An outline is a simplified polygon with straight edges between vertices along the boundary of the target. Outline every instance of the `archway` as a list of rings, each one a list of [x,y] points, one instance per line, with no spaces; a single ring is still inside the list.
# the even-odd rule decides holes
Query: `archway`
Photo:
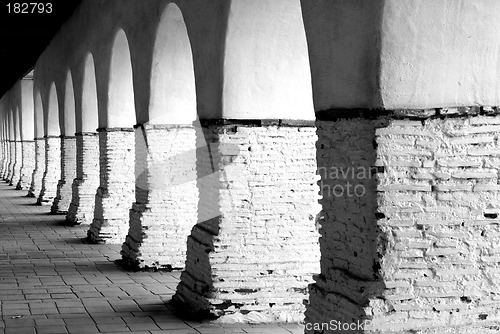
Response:
[[[96,80],[94,59],[92,53],[86,54],[83,72],[83,81],[80,102],[76,109],[76,155],[77,159],[76,174],[72,187],[73,190],[71,203],[66,217],[67,221],[73,224],[91,224],[93,217],[96,191],[99,186],[99,138],[97,134],[98,122],[98,106]]]
[[[21,175],[18,183],[16,189],[21,190],[28,189],[31,183],[33,173],[35,166],[35,145],[34,140],[35,136],[34,123],[34,106],[33,83],[33,79],[25,77],[20,82],[20,100],[21,109],[20,116],[21,128],[22,150],[23,154],[22,161]]]
[[[12,115],[14,138],[14,151],[12,171],[12,177],[10,181],[9,185],[17,185],[21,178],[22,158],[22,141],[21,132],[20,109],[16,102],[16,106],[12,106]]]
[[[196,129],[197,113],[195,80],[191,45],[184,19],[180,9],[175,3],[169,3],[164,9],[158,25],[153,52],[150,87],[151,91],[148,116],[149,122],[136,128],[136,199],[130,214],[130,229],[121,253],[125,262],[132,267],[180,268],[184,267],[187,244],[186,239],[197,220],[198,190],[196,186]],[[162,203],[169,203],[168,207]]]
[[[28,194],[29,197],[38,197],[40,193],[42,186],[42,182],[43,174],[45,170],[45,149],[44,126],[44,116],[43,105],[41,95],[38,89],[34,94],[34,116],[35,148],[35,167],[32,174],[32,179],[30,187]]]
[[[72,199],[72,183],[76,175],[76,141],[75,134],[76,130],[75,101],[72,74],[68,69],[66,77],[64,99],[63,109],[60,115],[63,116],[61,132],[61,156],[60,163],[61,177],[57,185],[57,191],[51,209],[51,213],[67,213]]]
[[[128,41],[124,30],[118,29],[112,47],[109,73],[108,96],[106,110],[99,111],[100,184],[97,190],[93,221],[88,232],[88,239],[92,242],[123,243],[128,230],[129,210],[134,202],[135,192],[134,164],[135,160],[135,141],[133,129],[136,120],[135,111],[132,65]]]
[[[50,205],[56,196],[57,192],[57,186],[58,182],[61,177],[61,132],[59,120],[59,104],[57,91],[55,83],[51,82],[49,93],[48,102],[44,119],[45,141],[45,168],[42,180],[42,185],[40,193],[37,200],[37,204],[42,205]]]

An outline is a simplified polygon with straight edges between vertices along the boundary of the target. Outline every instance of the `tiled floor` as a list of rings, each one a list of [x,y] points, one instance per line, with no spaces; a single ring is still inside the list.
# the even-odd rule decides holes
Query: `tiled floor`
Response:
[[[0,323],[0,334],[99,333],[250,333],[303,333],[303,325],[255,325],[243,324],[221,325],[180,320],[169,302],[175,290],[180,273],[127,272],[113,262],[119,258],[120,245],[91,245],[81,240],[86,236],[86,226],[64,226],[64,216],[48,215],[49,207],[34,206],[35,199],[24,197],[26,191],[17,191],[2,181],[0,185],[0,312],[2,317]]]

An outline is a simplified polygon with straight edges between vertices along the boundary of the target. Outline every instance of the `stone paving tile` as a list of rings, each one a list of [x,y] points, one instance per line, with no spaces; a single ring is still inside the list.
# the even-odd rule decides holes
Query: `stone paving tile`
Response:
[[[77,334],[92,333],[177,334],[272,333],[304,333],[303,326],[292,324],[253,325],[245,324],[218,324],[207,322],[184,321],[175,315],[175,311],[169,303],[179,281],[180,272],[128,272],[114,262],[120,258],[121,245],[91,245],[84,240],[88,226],[66,226],[64,215],[49,215],[49,206],[35,206],[33,198],[27,198],[24,191],[17,191],[0,181],[0,334]]]

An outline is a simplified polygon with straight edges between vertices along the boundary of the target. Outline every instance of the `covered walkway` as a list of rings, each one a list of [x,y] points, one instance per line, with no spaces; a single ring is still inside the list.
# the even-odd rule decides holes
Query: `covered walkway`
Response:
[[[66,226],[64,215],[48,215],[47,207],[34,205],[33,199],[25,197],[25,191],[17,191],[2,182],[0,188],[0,310],[2,318],[0,324],[0,334],[49,333],[232,333],[303,333],[303,326],[290,324],[257,325],[200,323],[179,319],[169,303],[179,280],[180,272],[131,272],[123,269],[114,262],[120,258],[119,252],[121,245],[87,244],[84,239],[89,226]]]

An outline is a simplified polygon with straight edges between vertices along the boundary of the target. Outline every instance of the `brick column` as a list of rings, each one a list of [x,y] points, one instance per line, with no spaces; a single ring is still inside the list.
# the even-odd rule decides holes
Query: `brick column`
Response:
[[[30,187],[28,194],[29,197],[38,197],[40,193],[42,186],[42,182],[43,174],[45,170],[45,138],[35,138],[35,165],[34,169],[32,173],[32,179]]]
[[[16,156],[16,149],[15,140],[9,140],[9,158],[8,167],[7,173],[5,177],[5,180],[10,183],[12,179],[14,172],[14,168]]]
[[[20,181],[21,175],[21,171],[23,159],[22,147],[22,143],[19,139],[14,142],[15,151],[15,155],[14,159],[12,177],[10,181],[9,185],[13,186],[11,185],[17,186],[18,182]]]
[[[56,196],[57,188],[57,184],[61,174],[61,138],[58,136],[45,136],[45,170],[43,174],[41,190],[37,200],[37,204],[44,205],[50,205]]]
[[[133,129],[111,128],[113,129],[99,129],[100,173],[100,184],[95,197],[94,218],[88,232],[88,237],[91,242],[105,242],[115,244],[120,244],[124,242],[129,228],[129,211],[135,198],[135,176],[134,172],[135,150],[135,137]]]
[[[375,119],[346,119],[318,126],[319,148],[318,155],[326,158],[317,165],[328,167],[321,180],[337,186],[337,194],[330,195],[323,189],[322,251],[321,272],[311,290],[310,302],[306,314],[306,333],[315,333],[314,325],[328,322],[368,324],[359,333],[447,332],[458,328],[462,333],[486,332],[498,323],[500,316],[496,295],[500,281],[497,237],[500,233],[499,185],[500,165],[498,158],[500,150],[496,139],[500,134],[500,113],[497,108],[473,108],[462,108],[395,111]],[[351,189],[359,188],[356,196],[336,196],[348,181],[352,182]],[[335,333],[334,328],[323,333]],[[366,172],[366,168],[372,169],[372,174]]]
[[[96,191],[99,186],[99,138],[97,133],[80,133],[76,135],[76,177],[73,181],[72,188],[72,197],[70,206],[66,218],[69,223],[76,224],[91,224],[93,217]]]
[[[378,172],[383,170],[376,167],[375,134],[376,128],[385,126],[384,119],[374,120],[355,117],[351,119],[338,118],[332,121],[317,121],[317,162],[322,210],[320,216],[321,275],[315,275],[315,283],[310,286],[310,301],[306,313],[306,333],[318,333],[323,331],[312,327],[333,321],[348,324],[362,322],[370,303],[376,303],[376,297],[381,295],[384,288],[379,271],[381,259],[384,251],[381,247],[385,244],[379,240],[384,238],[376,224],[377,201],[376,192],[376,177]],[[358,333],[358,331],[343,331],[334,328],[324,329],[323,333]]]
[[[51,213],[67,213],[72,199],[72,184],[76,174],[76,138],[71,136],[61,136],[61,158],[60,162],[61,174],[61,178],[58,182],[56,196],[54,199],[51,209]]]
[[[278,121],[267,124],[239,121],[226,121],[222,124],[215,122],[209,122],[203,126],[205,140],[209,145],[209,150],[198,150],[197,160],[198,184],[200,195],[198,212],[199,222],[193,229],[188,241],[186,267],[181,277],[174,300],[185,307],[186,312],[222,317],[221,321],[303,321],[304,299],[308,299],[308,285],[312,280],[312,275],[319,272],[318,230],[314,222],[319,211],[316,178],[316,140],[315,127],[307,121],[295,124]]]
[[[5,140],[1,140],[2,158],[1,156],[0,165],[0,176],[3,175],[5,160],[6,162],[6,156],[7,152],[6,151]]]
[[[2,174],[1,176],[3,180],[7,180],[7,177],[9,169],[10,157],[11,153],[10,148],[10,142],[9,140],[5,140],[4,145],[4,151],[5,153],[2,168]]]
[[[20,178],[15,188],[19,190],[24,190],[29,188],[31,183],[32,178],[32,174],[35,166],[35,141],[23,140],[22,143],[22,165],[20,174]]]
[[[186,258],[186,240],[197,220],[198,190],[196,186],[196,135],[195,128],[190,125],[183,126],[175,125],[157,125],[142,127],[136,130],[136,172],[137,177],[136,200],[130,211],[130,228],[121,253],[124,261],[131,267],[148,268],[183,268]]]

